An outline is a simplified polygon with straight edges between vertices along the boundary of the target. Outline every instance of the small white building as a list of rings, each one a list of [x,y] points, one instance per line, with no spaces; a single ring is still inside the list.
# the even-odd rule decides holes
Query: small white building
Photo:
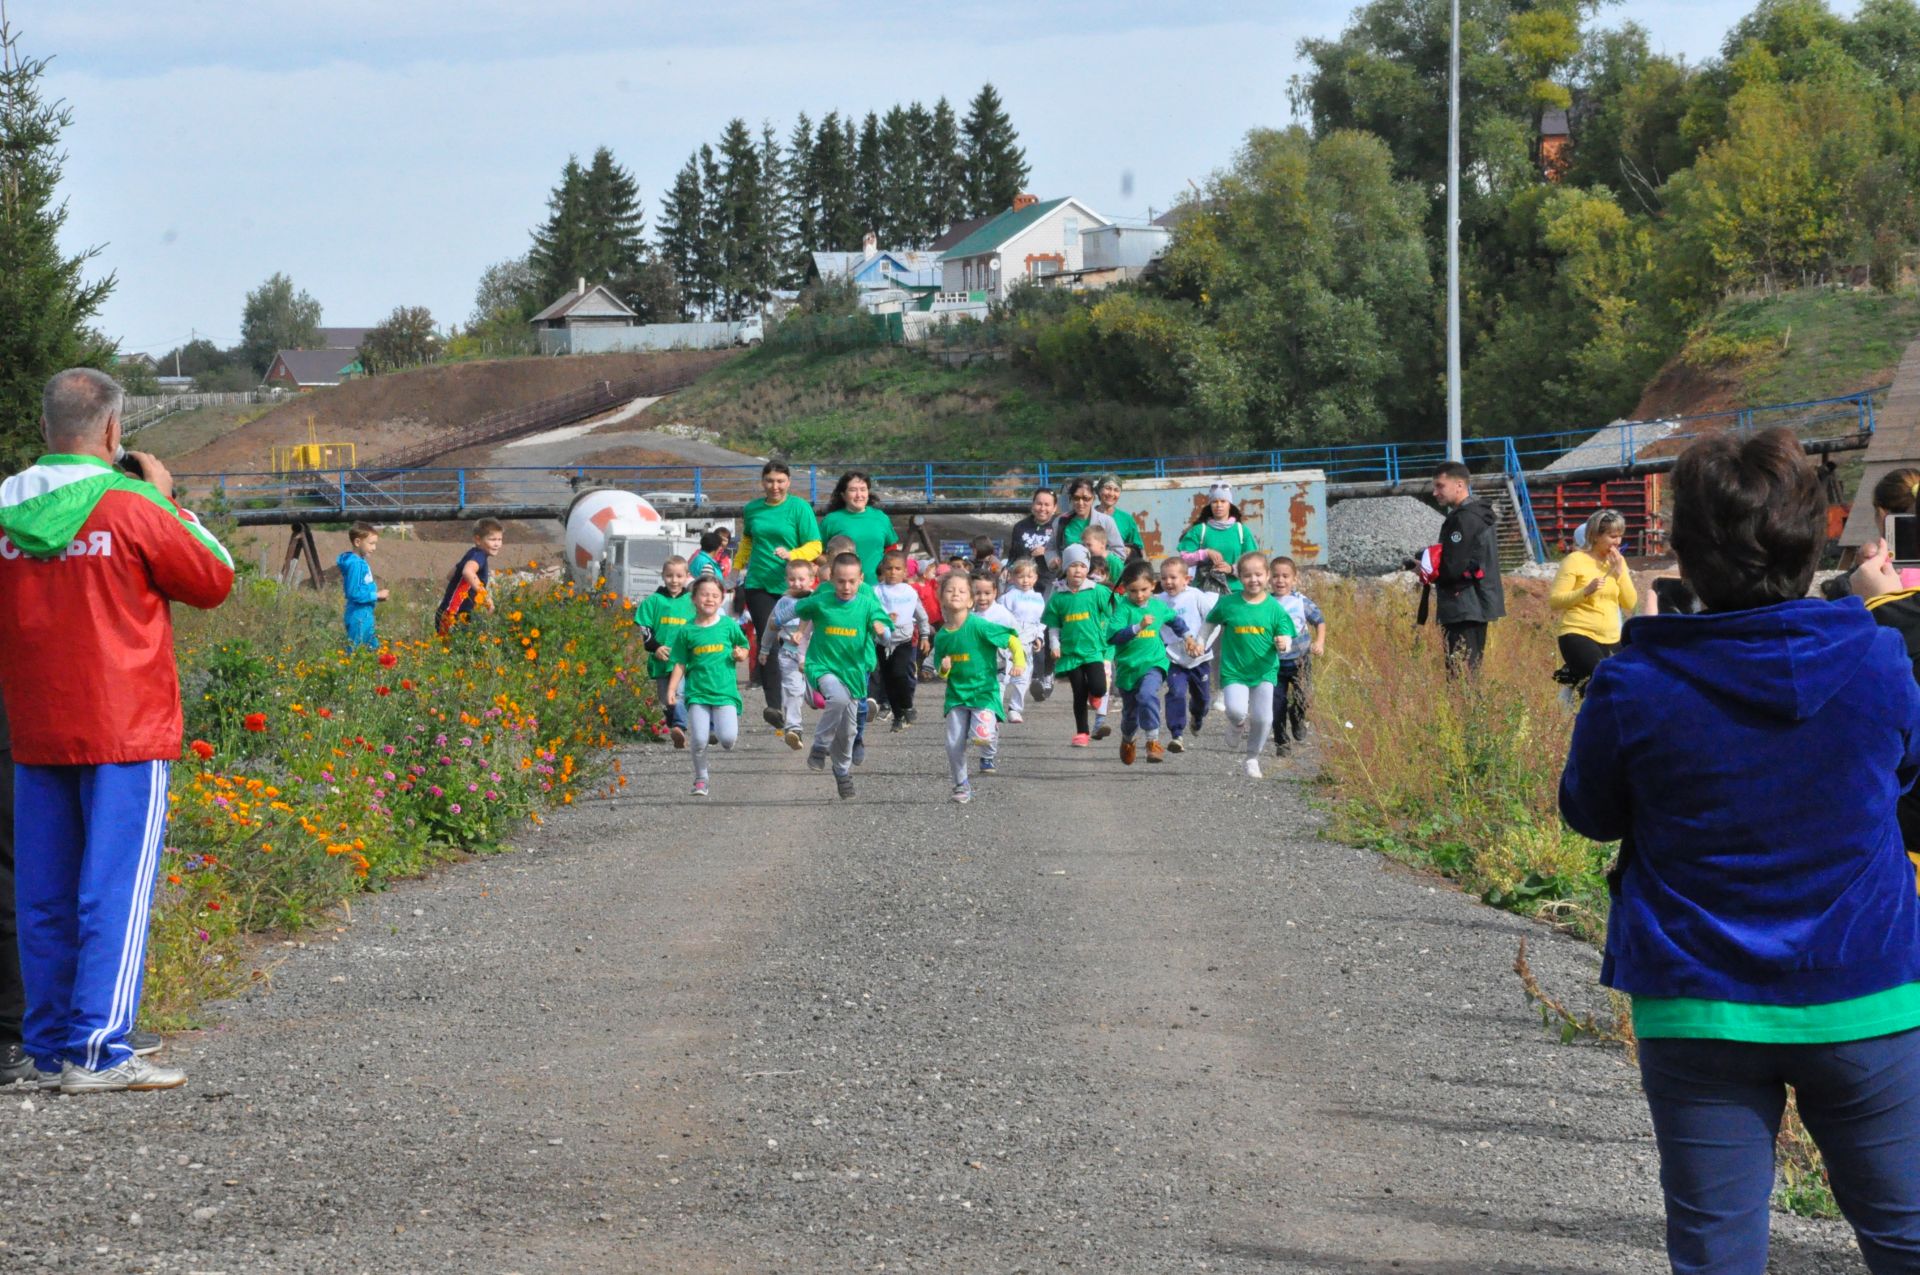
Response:
[[[622,327],[636,325],[638,314],[623,302],[605,286],[597,284],[589,287],[584,279],[580,279],[575,288],[528,320],[537,329],[556,329],[567,330],[590,327]]]
[[[1079,272],[1083,267],[1083,232],[1111,224],[1080,201],[1069,197],[1044,202],[1024,193],[1016,198],[1013,207],[990,219],[940,256],[942,293],[979,294],[988,302],[1003,300],[1010,289],[1025,281],[1039,282],[1056,274]]]

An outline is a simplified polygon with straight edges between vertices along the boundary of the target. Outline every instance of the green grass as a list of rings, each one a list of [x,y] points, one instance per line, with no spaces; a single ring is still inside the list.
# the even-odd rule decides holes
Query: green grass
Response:
[[[274,404],[248,404],[203,407],[171,415],[132,435],[128,445],[167,460],[192,453],[272,410]]]
[[[1888,383],[1908,344],[1920,334],[1920,290],[1906,289],[1892,294],[1822,287],[1798,290],[1773,297],[1728,302],[1688,340],[1688,359],[1736,378],[1742,404],[1786,403],[1837,396]]]
[[[887,348],[826,352],[760,349],[723,365],[655,410],[658,417],[715,431],[726,444],[752,450],[825,459],[1067,459],[1191,452],[1202,446],[1172,412],[1165,409],[1062,399],[1042,382],[1005,363],[983,362],[950,367],[915,350]]]

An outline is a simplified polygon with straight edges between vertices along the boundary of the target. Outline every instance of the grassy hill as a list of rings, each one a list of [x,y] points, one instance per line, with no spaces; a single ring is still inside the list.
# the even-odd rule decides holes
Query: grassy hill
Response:
[[[745,451],[825,460],[950,458],[1007,459],[1042,456],[1063,459],[1182,454],[1205,449],[1169,410],[1063,398],[1043,381],[1004,363],[983,361],[952,367],[914,349],[884,348],[849,351],[781,351],[762,348],[719,367],[688,390],[648,410],[651,419],[709,429],[725,444]]]

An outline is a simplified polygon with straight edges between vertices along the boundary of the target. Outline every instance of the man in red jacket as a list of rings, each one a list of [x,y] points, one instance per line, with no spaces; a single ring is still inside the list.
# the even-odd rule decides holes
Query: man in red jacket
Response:
[[[43,1089],[71,1093],[178,1087],[185,1074],[135,1057],[127,1042],[140,1002],[148,924],[168,810],[168,765],[180,755],[183,725],[170,612],[172,601],[210,609],[226,599],[235,580],[231,556],[193,515],[172,505],[172,477],[153,456],[130,452],[145,478],[120,471],[122,390],[108,375],[91,369],[71,369],[55,375],[44,388],[42,428],[49,454],[0,485],[0,684],[12,730],[17,830],[15,885],[25,1008],[21,1034]]]

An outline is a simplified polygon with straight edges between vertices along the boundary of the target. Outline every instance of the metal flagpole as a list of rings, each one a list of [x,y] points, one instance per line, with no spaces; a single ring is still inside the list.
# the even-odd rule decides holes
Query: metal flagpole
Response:
[[[1447,201],[1447,459],[1457,462],[1463,460],[1461,408],[1460,308],[1459,281],[1459,193],[1460,171],[1459,133],[1459,70],[1460,0],[1451,0],[1449,67],[1449,111]]]

